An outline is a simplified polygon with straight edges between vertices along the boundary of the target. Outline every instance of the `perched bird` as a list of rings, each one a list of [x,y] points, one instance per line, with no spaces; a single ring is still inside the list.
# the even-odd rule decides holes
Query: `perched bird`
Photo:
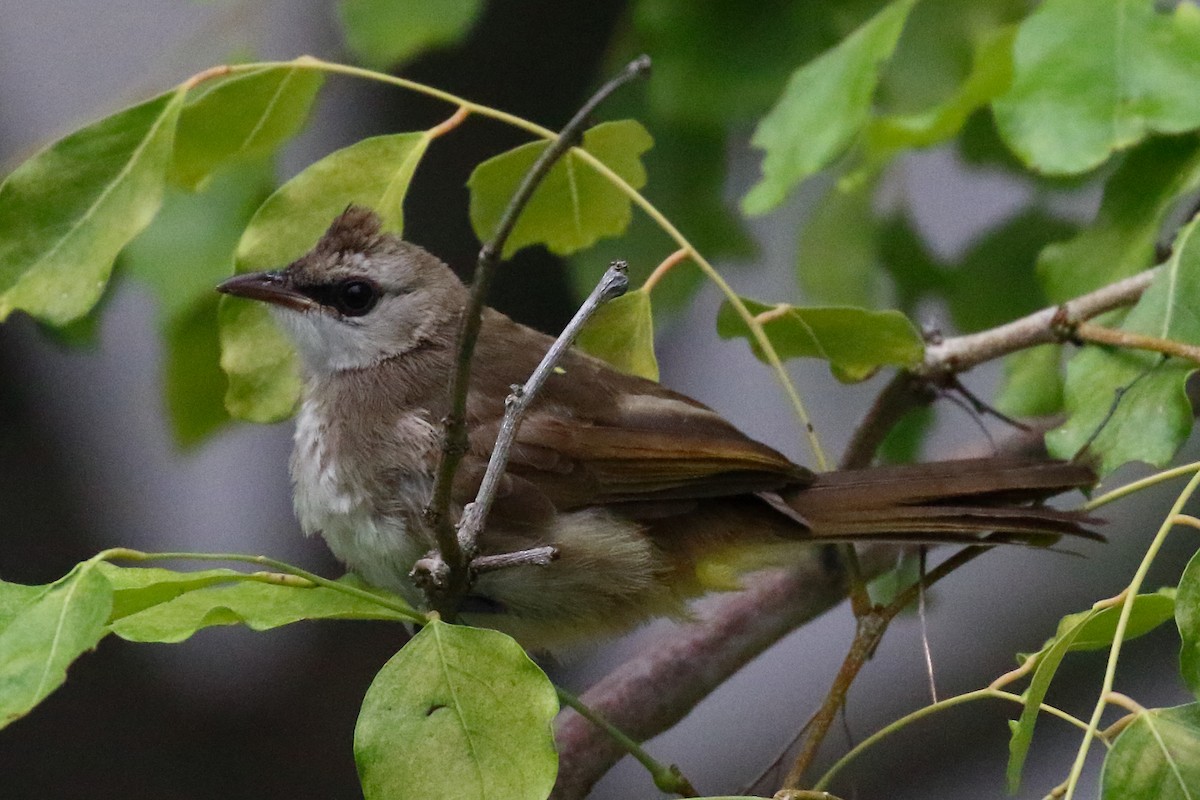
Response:
[[[814,542],[878,542],[969,543],[994,530],[1000,541],[1047,544],[1064,535],[1095,537],[1081,515],[1028,504],[1095,481],[1091,469],[1076,463],[1003,457],[815,474],[746,436],[707,406],[653,382],[619,372],[591,356],[571,350],[538,396],[518,434],[504,480],[478,545],[483,555],[554,545],[559,557],[548,566],[525,565],[479,574],[462,607],[464,621],[508,631],[531,647],[553,646],[624,630],[656,615],[683,615],[687,599],[712,588],[728,588],[730,572],[783,563]],[[299,350],[306,378],[291,462],[295,509],[305,533],[322,535],[335,556],[364,579],[421,603],[409,571],[436,543],[423,511],[431,498],[466,289],[449,268],[428,252],[384,231],[372,210],[352,206],[339,216],[312,250],[282,270],[233,276],[218,287],[224,293],[266,302]],[[485,308],[467,402],[469,446],[454,484],[453,515],[474,498],[496,437],[510,386],[526,381],[554,340]]]

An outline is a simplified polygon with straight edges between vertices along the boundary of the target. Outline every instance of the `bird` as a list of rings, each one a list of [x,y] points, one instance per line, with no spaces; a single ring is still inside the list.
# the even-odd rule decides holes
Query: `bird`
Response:
[[[1096,482],[1086,463],[1006,456],[815,473],[744,433],[706,405],[650,380],[622,372],[572,348],[535,398],[521,427],[477,548],[480,554],[503,554],[549,545],[558,556],[548,565],[522,564],[477,575],[460,607],[461,621],[505,631],[530,648],[554,650],[623,633],[657,616],[687,618],[690,600],[709,591],[734,588],[739,574],[782,564],[821,543],[980,543],[1052,544],[1063,536],[1098,538],[1084,514],[1042,506],[1045,498]],[[282,269],[233,275],[217,287],[222,294],[267,303],[273,317],[295,344],[304,377],[290,464],[295,513],[305,534],[322,536],[335,557],[367,583],[396,592],[419,608],[426,600],[409,575],[415,563],[437,545],[426,510],[432,495],[467,289],[451,269],[431,253],[382,228],[381,218],[368,207],[352,205],[335,218],[311,250]],[[451,514],[455,521],[478,490],[513,385],[527,381],[554,339],[484,307],[466,403],[467,447],[453,484]]]

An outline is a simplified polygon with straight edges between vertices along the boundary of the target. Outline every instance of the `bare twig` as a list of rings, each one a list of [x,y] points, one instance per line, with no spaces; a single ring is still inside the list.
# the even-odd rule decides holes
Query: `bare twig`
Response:
[[[543,385],[571,346],[581,329],[602,304],[624,294],[628,287],[627,264],[622,261],[614,261],[594,289],[550,348],[526,383],[507,397],[505,413],[490,460],[475,500],[465,507],[458,529],[458,546],[473,558],[478,537],[482,530],[500,482],[504,475],[512,446],[527,411]]]
[[[450,409],[445,422],[442,453],[437,472],[433,497],[426,511],[429,522],[435,533],[440,556],[448,565],[448,585],[443,593],[439,591],[436,604],[447,619],[453,618],[457,603],[469,582],[468,558],[459,545],[457,535],[449,514],[453,479],[466,448],[467,437],[465,411],[472,357],[481,326],[482,312],[499,258],[521,212],[536,188],[556,161],[576,143],[594,109],[621,86],[649,71],[650,61],[644,56],[635,60],[593,95],[546,148],[525,176],[502,215],[492,239],[481,248],[467,306],[462,313],[458,355],[449,390]]]
[[[927,346],[923,363],[915,372],[926,377],[962,372],[980,364],[1038,344],[1059,342],[1062,336],[1058,325],[1064,317],[1079,322],[1135,302],[1154,279],[1160,268],[1156,267],[1101,288],[1059,306],[1049,307],[1012,322],[983,332],[950,338]]]
[[[1083,341],[1129,349],[1140,349],[1181,358],[1200,363],[1200,347],[1182,342],[1102,326],[1086,322],[1081,322],[1072,326],[1070,333],[1072,337]]]
[[[471,560],[470,565],[471,571],[475,574],[521,566],[547,566],[558,558],[558,550],[552,546],[541,546],[520,551],[475,557]]]

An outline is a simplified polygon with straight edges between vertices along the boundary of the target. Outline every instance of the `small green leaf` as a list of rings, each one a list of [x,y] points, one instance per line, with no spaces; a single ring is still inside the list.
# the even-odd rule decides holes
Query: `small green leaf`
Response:
[[[1075,237],[1047,246],[1038,258],[1038,275],[1046,296],[1051,302],[1061,303],[1146,269],[1154,263],[1156,247],[1164,219],[1180,196],[1195,189],[1200,182],[1200,136],[1154,137],[1126,154],[1120,166],[1107,180],[1101,205],[1095,220]]]
[[[1010,752],[1007,774],[1009,793],[1015,793],[1019,787],[1021,775],[1042,703],[1059,666],[1068,652],[1100,649],[1111,645],[1122,610],[1120,605],[1094,609],[1065,616],[1059,623],[1056,634],[1036,655],[1037,661],[1031,682],[1024,694],[1024,706],[1020,719],[1013,728],[1009,746]],[[1125,642],[1145,634],[1172,618],[1174,611],[1174,594],[1168,591],[1136,596],[1124,638]]]
[[[543,244],[555,254],[568,255],[591,245],[601,238],[619,235],[626,230],[632,217],[631,200],[572,151],[568,151],[550,170],[533,194],[512,231],[503,252],[505,258],[528,245]],[[544,140],[524,145],[489,159],[476,167],[469,179],[471,225],[480,241],[488,241],[493,235],[507,205],[527,172],[548,145]],[[581,146],[637,190],[645,184],[647,177],[639,157],[653,145],[653,139],[639,123],[631,119],[599,124],[584,133]]]
[[[1175,611],[1176,623],[1181,637],[1180,671],[1184,681],[1195,696],[1200,697],[1200,552],[1191,558],[1179,581]]]
[[[175,643],[186,639],[199,630],[211,626],[243,624],[257,632],[304,620],[317,619],[364,619],[409,621],[409,617],[374,602],[324,587],[301,587],[270,584],[244,579],[234,584],[211,586],[192,586],[177,596],[116,619],[111,626],[112,632],[128,641]],[[175,591],[190,580],[184,575],[177,584],[165,579],[152,587],[160,595]],[[191,580],[201,584],[217,571],[208,571]],[[403,602],[399,597],[388,595],[393,602]]]
[[[1101,775],[1101,800],[1191,800],[1200,794],[1200,705],[1194,703],[1172,708],[1154,709],[1138,714],[1137,718],[1120,733],[1106,757]]]
[[[118,252],[153,219],[160,205],[176,125],[185,94],[177,90],[100,120],[55,143],[15,169],[0,186],[0,321],[17,309],[54,325],[63,325],[85,315],[102,296]]]
[[[1156,353],[1087,345],[1068,363],[1065,399],[1068,421],[1046,435],[1047,447],[1053,455],[1070,458],[1089,441],[1089,452],[1099,457],[1102,475],[1128,461],[1141,460],[1160,467],[1168,462],[1190,432],[1194,415],[1184,387],[1196,364],[1178,359],[1164,360]],[[1175,242],[1172,256],[1121,325],[1124,330],[1200,345],[1200,236],[1195,236],[1200,217],[1183,228]]]
[[[797,254],[797,271],[804,300],[815,304],[873,307],[881,303],[884,289],[880,267],[879,242],[879,226],[872,209],[874,182],[860,182],[847,190],[835,183],[802,228]]]
[[[659,374],[654,348],[653,321],[649,294],[643,290],[636,290],[607,302],[598,308],[576,339],[576,346],[623,372],[657,381]]]
[[[82,654],[94,648],[106,632],[105,624],[112,606],[112,588],[93,562],[85,562],[55,583],[41,589],[35,597],[29,592],[3,592],[9,599],[6,618],[0,618],[0,728],[25,715],[65,681],[69,665]],[[21,600],[20,595],[25,595],[21,604],[13,608],[12,600]]]
[[[543,800],[552,789],[558,767],[551,723],[558,710],[556,692],[544,674],[512,639],[498,632],[450,625],[436,621],[425,627],[382,668],[365,695],[354,737],[355,756],[365,800],[405,797],[422,798],[457,797]]]
[[[913,366],[922,358],[924,345],[918,332],[904,315],[896,311],[877,311],[848,307],[793,307],[785,304],[769,305],[751,300],[743,299],[751,314],[761,317],[765,333],[781,359],[804,357],[827,360],[836,376],[845,381],[864,380],[884,365]],[[718,312],[717,331],[722,338],[742,337],[749,339],[756,357],[763,358],[746,324],[727,301]]]
[[[255,159],[271,154],[302,128],[324,79],[321,71],[289,65],[267,67],[233,75],[210,84],[202,84],[195,97],[190,99],[180,114],[171,177],[181,185],[194,189],[206,180],[214,170],[234,160]]]
[[[360,61],[370,68],[382,70],[412,59],[424,52],[456,43],[465,37],[478,17],[483,5],[482,0],[441,0],[431,3],[420,0],[341,0],[338,9],[347,43]]]
[[[238,243],[235,258],[238,273],[283,267],[310,249],[336,216],[352,203],[373,208],[382,216],[384,228],[398,234],[403,230],[402,203],[416,169],[431,139],[425,131],[369,138],[337,151],[311,165],[274,192],[257,211]],[[298,361],[291,344],[273,322],[263,304],[236,298],[222,298],[219,316],[222,368],[230,381],[224,404],[233,417],[258,422],[274,422],[291,415],[299,398],[301,386]]]
[[[1014,45],[1014,78],[1011,90],[993,104],[997,122],[1006,143],[1032,168],[1050,174],[1082,173],[1102,163],[1113,151],[1130,146],[1151,133],[1179,133],[1200,127],[1200,100],[1194,88],[1200,80],[1200,10],[1190,3],[1176,4],[1172,13],[1161,13],[1150,0],[1047,0],[1022,24]]]
[[[762,214],[778,206],[792,189],[803,180],[826,166],[845,149],[868,121],[881,66],[891,55],[915,0],[894,0],[837,46],[793,73],[781,98],[759,124],[752,138],[752,144],[765,152],[762,168],[763,177],[742,200],[746,214]]]
[[[724,129],[709,130],[679,125],[656,125],[654,147],[643,156],[647,172],[655,176],[654,204],[708,259],[750,256],[755,252],[754,242],[750,239],[740,215],[730,209],[725,198],[725,164],[728,147]],[[637,214],[622,237],[597,242],[595,246],[572,257],[569,264],[571,283],[580,297],[586,296],[597,283],[612,260],[625,260],[628,264],[631,285],[640,285],[666,256],[678,247],[648,215]],[[704,282],[703,275],[694,265],[687,264],[671,271],[654,289],[655,308],[659,312],[681,308]],[[656,59],[654,84],[660,77],[659,63]]]
[[[1003,381],[995,402],[996,408],[1006,414],[1017,417],[1045,416],[1059,412],[1063,406],[1063,380],[1061,372],[1062,349],[1060,345],[1049,344],[1036,346],[1010,355],[1004,361]]]
[[[169,187],[161,213],[121,254],[122,271],[153,290],[159,305],[159,327],[166,345],[165,392],[170,421],[177,441],[184,446],[196,444],[229,419],[224,400],[228,382],[220,366],[220,347],[217,326],[218,296],[213,287],[232,270],[234,249],[240,233],[273,186],[273,169],[266,161],[220,172],[197,193]]]

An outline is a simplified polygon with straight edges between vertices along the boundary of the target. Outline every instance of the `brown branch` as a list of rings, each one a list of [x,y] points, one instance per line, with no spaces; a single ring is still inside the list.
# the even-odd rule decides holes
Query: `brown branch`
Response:
[[[933,378],[950,373],[959,373],[978,365],[1038,344],[1054,343],[1062,340],[1061,323],[1064,318],[1078,322],[1090,319],[1101,314],[1136,302],[1158,273],[1159,266],[1101,288],[1059,306],[1049,307],[1007,324],[978,333],[948,338],[927,346],[923,363],[913,371],[920,376]]]
[[[648,57],[643,56],[628,64],[623,71],[600,88],[564,127],[557,138],[547,146],[525,176],[504,211],[493,236],[481,249],[467,305],[462,312],[457,361],[449,389],[450,409],[445,421],[442,447],[432,500],[426,510],[427,520],[435,532],[440,558],[447,565],[445,589],[432,593],[431,600],[445,619],[453,619],[459,602],[470,581],[468,562],[472,554],[465,553],[458,544],[456,530],[449,514],[453,479],[466,448],[467,436],[465,413],[472,357],[481,326],[482,310],[487,298],[499,258],[521,212],[537,187],[556,161],[578,141],[591,113],[599,104],[624,84],[648,72],[650,64]]]

